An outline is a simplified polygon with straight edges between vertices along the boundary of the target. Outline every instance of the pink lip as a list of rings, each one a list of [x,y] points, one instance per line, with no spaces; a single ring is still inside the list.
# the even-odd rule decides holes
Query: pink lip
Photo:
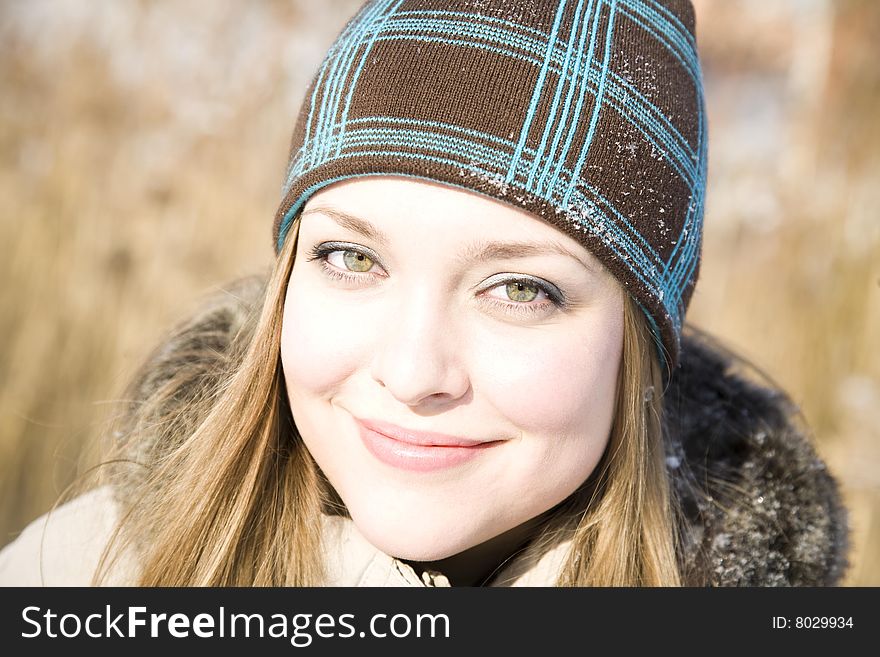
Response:
[[[368,450],[379,460],[394,467],[414,471],[428,471],[451,467],[461,464],[476,457],[485,449],[503,443],[499,440],[482,441],[439,433],[415,431],[377,420],[357,420],[361,438]]]

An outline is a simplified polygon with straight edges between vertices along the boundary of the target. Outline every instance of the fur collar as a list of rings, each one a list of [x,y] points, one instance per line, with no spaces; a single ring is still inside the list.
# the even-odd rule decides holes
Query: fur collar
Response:
[[[840,584],[848,564],[849,537],[846,514],[836,482],[814,450],[795,406],[776,386],[758,380],[755,370],[707,335],[690,328],[683,337],[681,363],[674,374],[666,396],[667,462],[683,516],[681,526],[685,555],[694,583],[723,586],[827,586]]]

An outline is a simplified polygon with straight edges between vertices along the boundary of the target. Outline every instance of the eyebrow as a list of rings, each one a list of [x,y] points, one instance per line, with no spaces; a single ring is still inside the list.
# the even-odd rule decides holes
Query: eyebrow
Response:
[[[476,242],[469,246],[466,250],[457,260],[463,263],[486,260],[520,258],[524,257],[550,255],[561,255],[573,259],[591,274],[597,274],[595,268],[570,251],[562,245],[555,242],[540,243],[530,242],[520,242]]]
[[[301,216],[305,216],[313,214],[323,214],[330,218],[342,227],[362,235],[380,244],[387,245],[390,241],[387,235],[383,232],[364,219],[359,218],[355,216],[331,207],[315,207],[303,212]]]
[[[598,274],[596,267],[588,263],[561,244],[554,241],[544,243],[516,241],[512,242],[490,242],[476,241],[468,246],[464,253],[457,257],[456,261],[463,264],[481,260],[506,259],[547,255],[562,255],[573,259],[594,276]],[[342,227],[359,234],[382,245],[386,245],[391,241],[387,235],[368,221],[335,208],[327,207],[316,207],[303,212],[302,216],[319,213],[327,216]]]

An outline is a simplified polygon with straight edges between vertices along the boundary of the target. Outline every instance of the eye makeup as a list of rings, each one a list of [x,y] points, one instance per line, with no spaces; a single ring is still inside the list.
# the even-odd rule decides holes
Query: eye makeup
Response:
[[[477,298],[479,302],[493,310],[498,309],[511,316],[528,320],[540,319],[567,308],[568,302],[559,288],[545,280],[529,275],[510,273],[498,273],[490,277],[477,287]],[[511,294],[521,295],[521,291],[530,288],[534,291],[534,296],[528,301],[511,300]]]
[[[369,278],[379,274],[368,270],[356,271],[334,265],[328,261],[330,255],[341,252],[345,263],[345,254],[354,254],[362,263],[364,258],[381,267],[378,256],[371,250],[361,246],[346,242],[325,242],[314,246],[308,252],[305,259],[309,262],[318,260],[322,270],[329,278],[358,286],[362,286],[369,283]]]
[[[565,310],[569,304],[565,295],[557,286],[543,279],[525,274],[505,273],[496,273],[474,288],[481,304],[523,318],[533,318],[545,315],[554,310]],[[351,243],[334,241],[317,244],[307,252],[306,258],[307,262],[318,261],[324,274],[331,279],[358,287],[367,286],[374,277],[386,278],[387,274],[382,267],[378,255],[365,247]],[[374,263],[368,269],[357,271],[348,267],[347,262],[365,263],[365,259]],[[342,253],[344,267],[331,263],[329,258],[335,253]],[[510,299],[511,293],[529,298],[529,289],[535,290],[534,297],[523,300]],[[372,271],[374,266],[378,266],[382,274]],[[499,295],[488,294],[494,290],[499,290]]]

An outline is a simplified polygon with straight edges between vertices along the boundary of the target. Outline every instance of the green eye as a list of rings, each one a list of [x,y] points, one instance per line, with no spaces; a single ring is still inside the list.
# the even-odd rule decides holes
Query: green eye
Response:
[[[536,285],[521,281],[508,283],[506,286],[506,292],[509,299],[519,302],[529,302],[534,300],[538,295],[539,289]]]
[[[366,272],[370,270],[374,263],[372,259],[366,255],[357,251],[347,250],[343,254],[343,261],[345,265],[349,270],[357,272]]]

